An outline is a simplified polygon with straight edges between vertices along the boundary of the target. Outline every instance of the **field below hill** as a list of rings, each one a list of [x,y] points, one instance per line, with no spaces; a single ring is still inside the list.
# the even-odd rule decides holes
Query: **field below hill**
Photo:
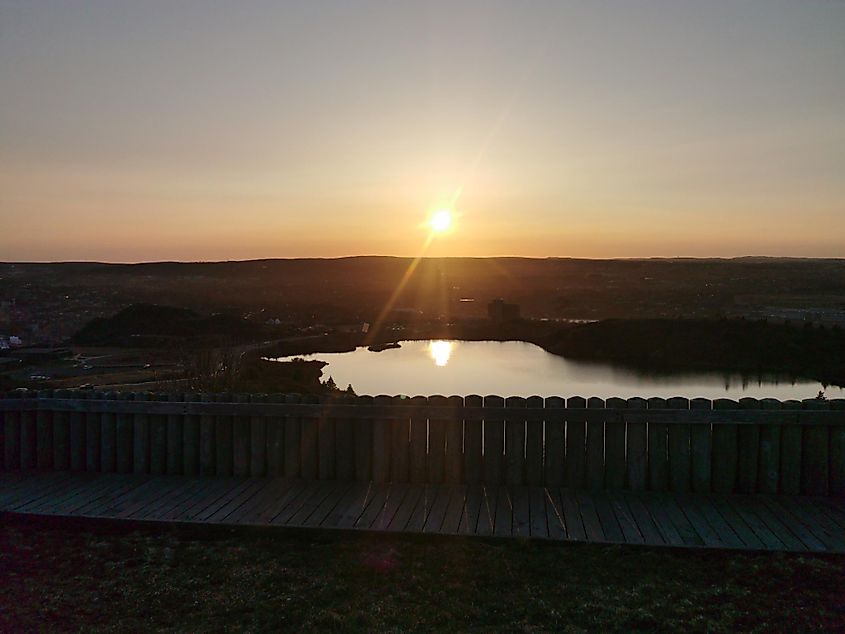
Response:
[[[4,631],[410,631],[709,631],[841,631],[845,625],[845,559],[841,556],[805,556],[776,553],[705,552],[582,544],[550,544],[530,541],[415,537],[365,534],[137,526],[78,521],[73,523],[5,517],[0,527],[0,629]]]

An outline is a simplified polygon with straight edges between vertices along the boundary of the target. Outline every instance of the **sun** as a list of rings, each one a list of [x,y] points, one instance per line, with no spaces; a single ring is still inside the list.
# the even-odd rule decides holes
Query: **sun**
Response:
[[[440,209],[433,214],[429,223],[433,231],[437,233],[441,233],[446,231],[451,227],[453,218],[452,217],[452,212],[448,209]]]

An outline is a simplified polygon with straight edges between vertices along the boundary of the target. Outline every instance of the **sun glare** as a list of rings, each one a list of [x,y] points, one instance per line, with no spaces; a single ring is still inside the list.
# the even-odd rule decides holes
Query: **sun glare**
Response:
[[[438,340],[430,342],[429,347],[429,354],[437,366],[442,367],[447,365],[451,356],[453,349],[453,342]]]
[[[430,225],[433,231],[439,233],[444,232],[450,228],[452,224],[452,212],[447,209],[441,209],[434,213],[430,221]]]

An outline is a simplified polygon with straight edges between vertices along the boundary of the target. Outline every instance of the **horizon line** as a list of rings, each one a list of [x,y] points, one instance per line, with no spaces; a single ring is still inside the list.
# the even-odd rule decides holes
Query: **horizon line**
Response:
[[[845,256],[787,256],[765,255],[709,256],[647,256],[613,257],[533,256],[506,255],[492,256],[420,256],[420,260],[493,260],[498,259],[521,260],[559,260],[600,262],[613,261],[669,261],[674,260],[697,261],[766,260],[821,261],[845,261]],[[0,265],[54,265],[93,264],[124,266],[134,266],[160,264],[225,264],[267,262],[308,261],[333,261],[357,259],[387,259],[406,260],[413,259],[417,256],[365,254],[358,255],[328,256],[279,257],[208,260],[174,260],[170,259],[158,260],[120,261],[104,260],[18,260],[0,261]]]

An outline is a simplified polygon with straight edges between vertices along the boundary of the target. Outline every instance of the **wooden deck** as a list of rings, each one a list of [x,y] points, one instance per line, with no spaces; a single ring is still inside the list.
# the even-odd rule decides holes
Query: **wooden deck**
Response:
[[[682,495],[667,493],[618,491],[589,492],[539,487],[385,484],[270,478],[230,478],[70,473],[66,472],[32,473],[0,473],[0,511],[21,514],[228,525],[248,525],[527,538],[658,546],[845,553],[845,503],[841,499],[759,495]]]

